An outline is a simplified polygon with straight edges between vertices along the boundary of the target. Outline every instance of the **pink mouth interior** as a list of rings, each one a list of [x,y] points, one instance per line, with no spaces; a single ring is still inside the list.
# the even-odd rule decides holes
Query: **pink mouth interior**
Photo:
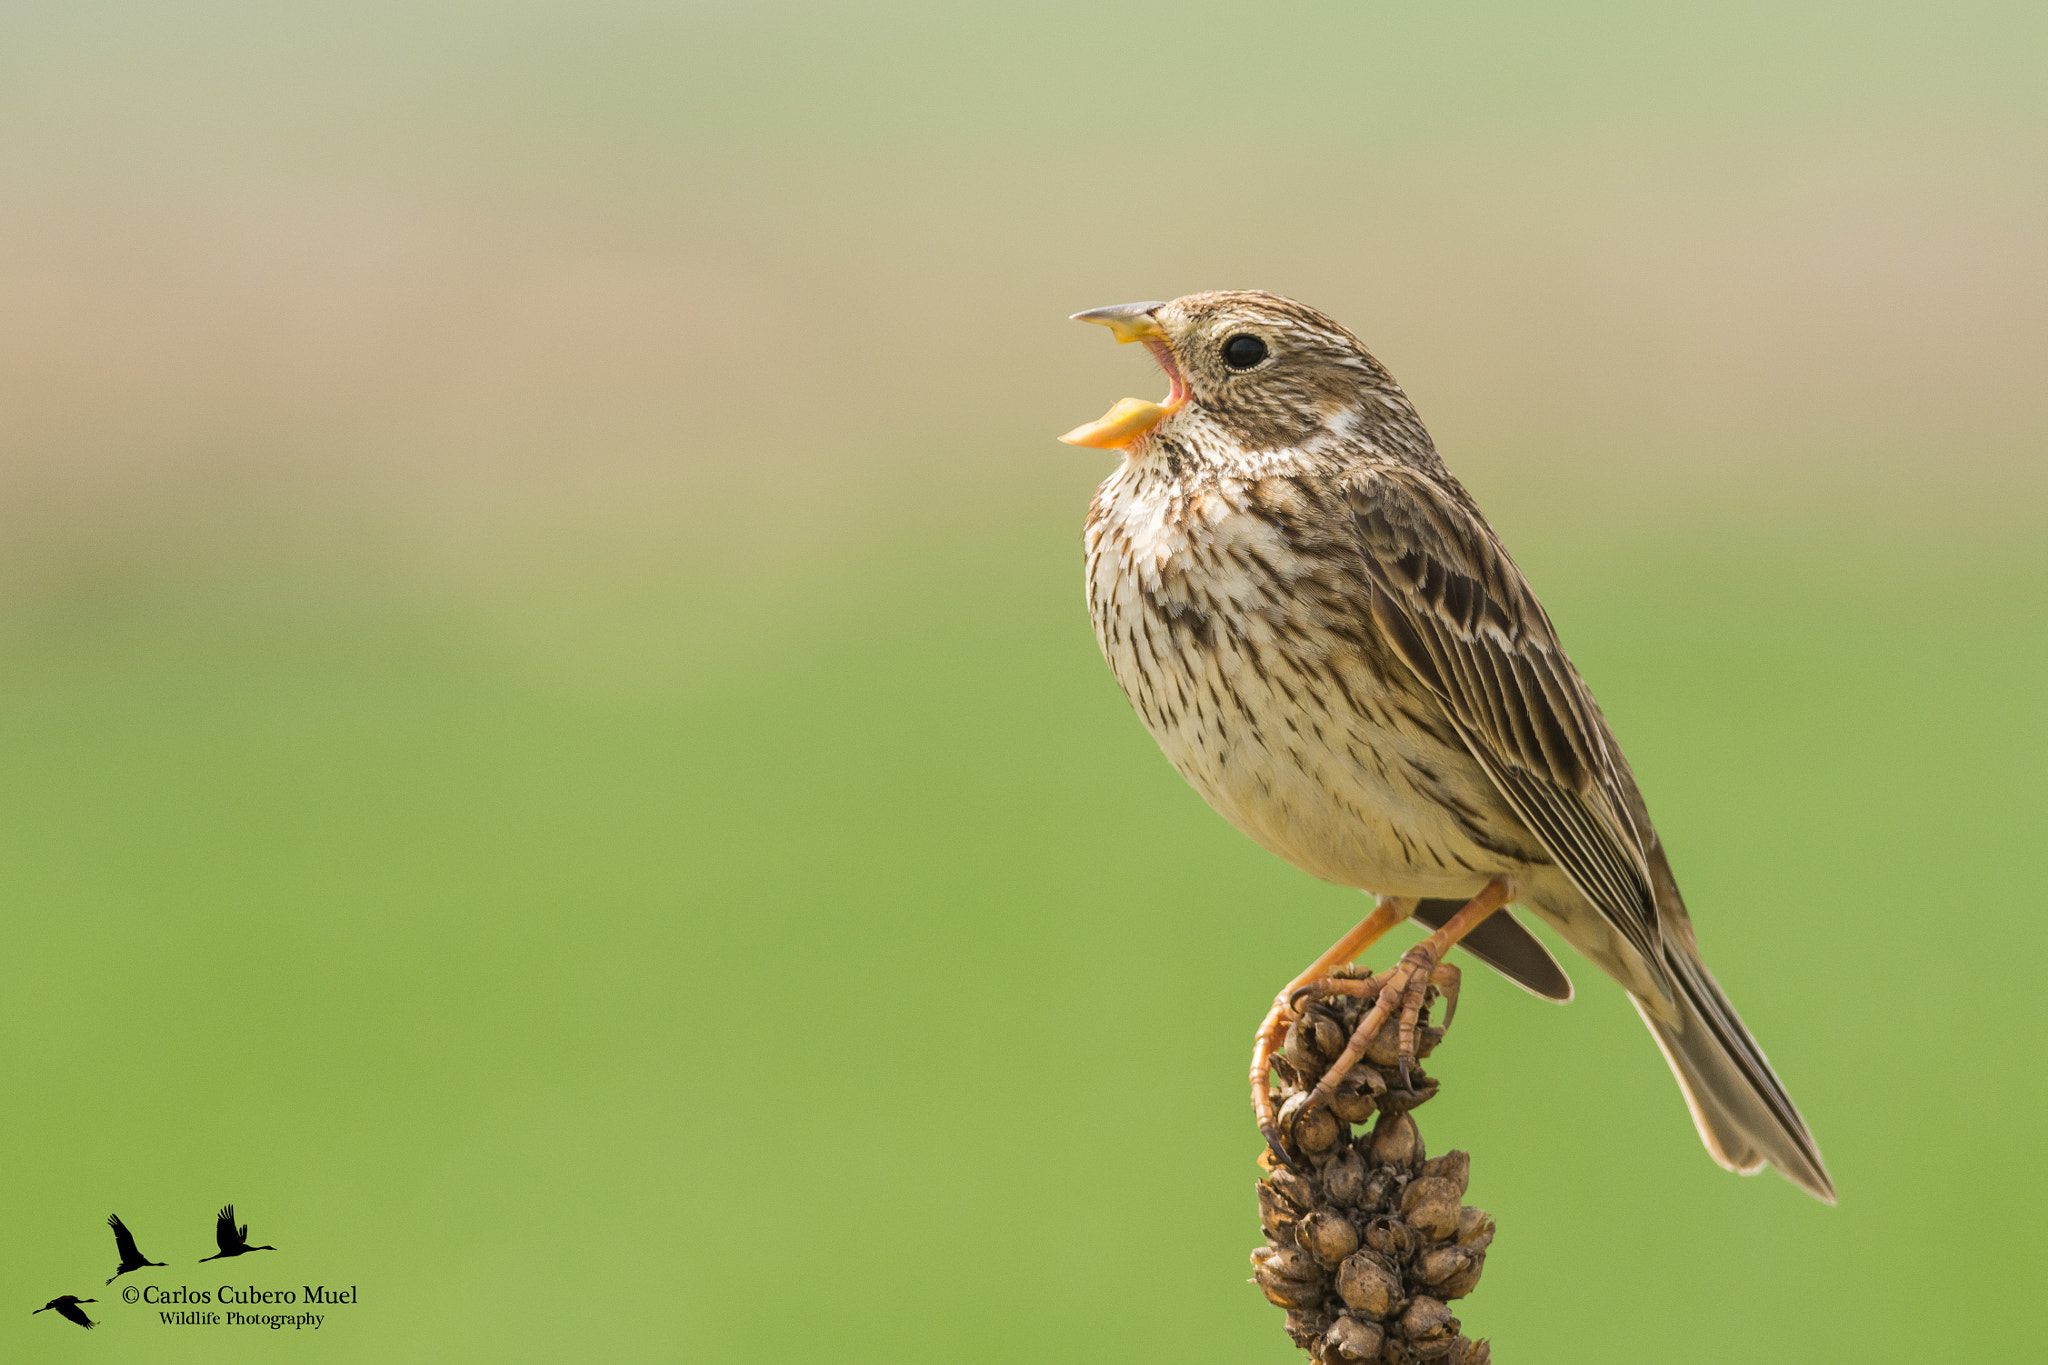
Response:
[[[1146,337],[1143,343],[1153,356],[1170,381],[1170,392],[1160,406],[1175,410],[1187,401],[1190,392],[1166,342],[1157,338]]]

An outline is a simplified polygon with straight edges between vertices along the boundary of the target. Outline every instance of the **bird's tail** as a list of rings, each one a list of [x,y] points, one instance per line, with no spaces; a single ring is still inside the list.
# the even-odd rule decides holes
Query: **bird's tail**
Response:
[[[1544,944],[1522,926],[1505,906],[1483,920],[1457,945],[1532,994],[1559,1003],[1569,1002],[1573,995],[1573,984]],[[1417,903],[1413,918],[1432,929],[1441,928],[1466,902],[1454,899],[1423,899]]]
[[[1713,1158],[1727,1169],[1749,1174],[1768,1164],[1823,1202],[1836,1203],[1835,1191],[1815,1141],[1763,1053],[1690,943],[1667,933],[1661,955],[1671,987],[1672,1011],[1668,1023],[1635,1000],[1637,1009],[1657,1041],[1682,1090],[1700,1136]]]

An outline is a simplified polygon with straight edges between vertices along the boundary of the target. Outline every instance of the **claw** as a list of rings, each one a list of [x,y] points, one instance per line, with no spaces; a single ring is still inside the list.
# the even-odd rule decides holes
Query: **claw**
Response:
[[[1462,974],[1457,966],[1442,962],[1438,967],[1431,981],[1447,1004],[1443,1027],[1448,1029],[1454,1020],[1457,1006]]]
[[[1277,1162],[1296,1173],[1306,1175],[1312,1174],[1312,1170],[1304,1165],[1289,1153],[1275,1125],[1261,1124],[1260,1130],[1269,1151]]]

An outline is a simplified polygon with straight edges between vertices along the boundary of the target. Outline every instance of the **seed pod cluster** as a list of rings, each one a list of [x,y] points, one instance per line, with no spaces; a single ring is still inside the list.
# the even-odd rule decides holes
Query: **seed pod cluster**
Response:
[[[1372,1002],[1368,999],[1339,996],[1308,1002],[1275,1060],[1277,1107],[1293,1166],[1264,1159],[1269,1174],[1257,1184],[1264,1244],[1252,1254],[1255,1281],[1271,1302],[1286,1311],[1286,1331],[1320,1365],[1488,1365],[1490,1345],[1465,1337],[1449,1305],[1476,1288],[1495,1229],[1484,1210],[1462,1204],[1470,1173],[1469,1156],[1459,1150],[1429,1159],[1411,1111],[1438,1093],[1438,1082],[1411,1065],[1405,1083],[1397,1070],[1395,1024],[1388,1022],[1325,1107],[1308,1105],[1308,1096]],[[1443,1029],[1424,1027],[1417,1034],[1417,1057],[1427,1056],[1443,1039]]]

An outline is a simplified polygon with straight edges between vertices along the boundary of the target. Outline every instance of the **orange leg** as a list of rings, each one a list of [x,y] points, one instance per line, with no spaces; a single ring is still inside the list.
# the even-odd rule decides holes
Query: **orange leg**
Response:
[[[1295,995],[1306,985],[1324,980],[1337,968],[1348,965],[1389,930],[1413,914],[1416,898],[1380,898],[1374,910],[1279,993],[1256,1035],[1250,1074],[1253,1105],[1258,1126],[1277,1158],[1287,1160],[1279,1139],[1276,1112],[1268,1090],[1273,1054],[1285,1036]]]
[[[1308,1107],[1327,1103],[1335,1089],[1363,1054],[1368,1043],[1398,1008],[1399,1012],[1399,1059],[1404,1078],[1414,1057],[1416,1025],[1426,994],[1444,954],[1494,911],[1511,901],[1514,892],[1504,879],[1495,878],[1438,930],[1404,955],[1397,967],[1389,973],[1374,1005],[1360,1021],[1343,1052],[1322,1077],[1311,1096]]]

